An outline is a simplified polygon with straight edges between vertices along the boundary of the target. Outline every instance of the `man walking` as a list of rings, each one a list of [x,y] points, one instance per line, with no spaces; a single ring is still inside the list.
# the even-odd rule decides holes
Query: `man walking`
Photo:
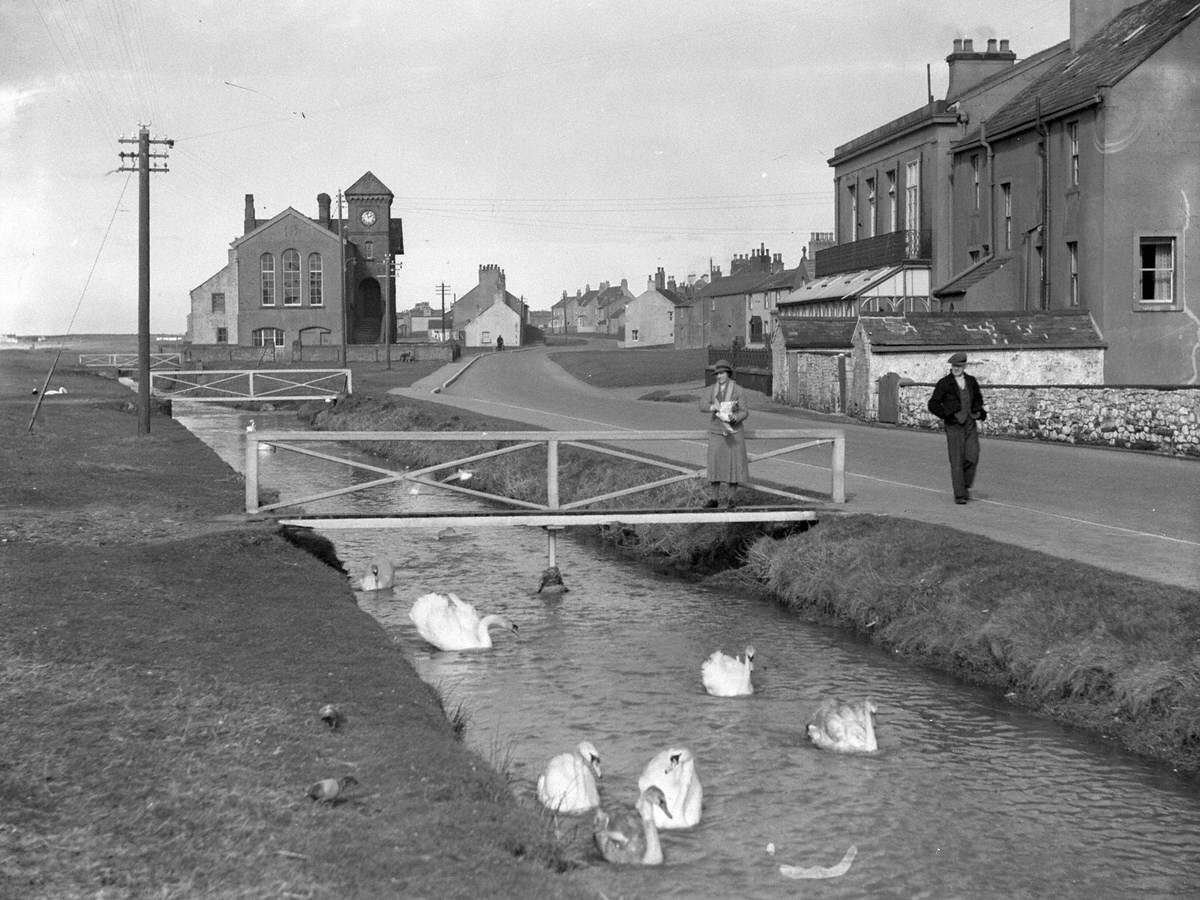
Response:
[[[938,381],[927,404],[929,412],[941,419],[945,426],[954,496],[956,504],[965,504],[970,498],[969,492],[974,480],[980,449],[977,423],[986,419],[983,397],[976,379],[965,371],[968,356],[962,351],[953,354],[949,359],[951,372]]]

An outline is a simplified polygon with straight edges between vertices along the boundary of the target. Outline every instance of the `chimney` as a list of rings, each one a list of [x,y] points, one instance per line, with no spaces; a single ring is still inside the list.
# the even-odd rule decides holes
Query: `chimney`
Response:
[[[1143,1],[1141,0],[1071,0],[1069,14],[1070,50],[1075,53],[1092,37],[1106,26],[1110,21],[1127,8]]]
[[[656,289],[664,289],[666,282],[665,273],[663,267],[658,267],[654,280]]]
[[[326,193],[321,193],[317,195],[318,213],[318,220],[321,225],[326,228],[330,228],[330,211],[331,197]]]
[[[244,234],[250,233],[256,226],[256,222],[254,204],[254,199],[252,194],[245,194],[245,201],[244,224]]]
[[[647,291],[654,290],[656,287],[655,280],[655,276],[647,276]]]
[[[623,291],[628,291],[628,282],[626,278],[622,278],[620,284]]]
[[[949,79],[946,96],[946,102],[952,102],[958,99],[965,93],[989,78],[1013,66],[1017,56],[1011,51],[1007,40],[1001,41],[999,50],[995,39],[988,39],[986,53],[974,52],[972,38],[954,39],[953,52],[945,58],[949,69]]]

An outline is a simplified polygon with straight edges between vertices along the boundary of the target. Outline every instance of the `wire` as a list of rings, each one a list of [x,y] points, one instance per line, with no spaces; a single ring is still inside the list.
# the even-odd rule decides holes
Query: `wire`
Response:
[[[66,332],[62,336],[59,346],[38,396],[26,432],[31,434],[50,380],[59,361],[66,343],[66,339],[70,334],[84,297],[97,267],[99,260],[120,208],[121,203],[132,176],[132,169],[126,178],[99,246],[86,280],[67,326]]]

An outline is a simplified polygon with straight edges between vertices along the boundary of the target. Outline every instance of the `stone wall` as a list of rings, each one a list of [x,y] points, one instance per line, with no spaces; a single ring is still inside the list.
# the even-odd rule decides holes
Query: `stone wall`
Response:
[[[287,347],[251,347],[228,344],[193,344],[181,349],[183,369],[199,364],[211,368],[231,368],[284,366],[296,363],[341,365],[341,346],[336,344],[311,345]],[[441,360],[449,362],[457,358],[455,344],[440,342],[415,343],[404,342],[391,345],[391,358],[393,362],[413,360]],[[388,358],[385,344],[351,344],[346,348],[350,362],[384,362]]]
[[[1094,385],[981,385],[989,417],[981,426],[981,433],[1056,442],[1124,448],[1200,458],[1200,387],[1129,387]],[[899,390],[899,425],[931,429],[940,428],[940,422],[925,409],[934,384],[902,381]]]
[[[836,354],[788,351],[785,355],[783,365],[776,373],[784,375],[782,379],[777,377],[773,386],[774,399],[789,405],[829,413],[842,412],[840,361],[846,354]]]

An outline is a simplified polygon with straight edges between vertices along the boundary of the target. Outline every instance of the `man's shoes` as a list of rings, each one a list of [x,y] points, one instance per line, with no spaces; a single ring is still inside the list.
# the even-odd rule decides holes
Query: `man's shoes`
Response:
[[[961,497],[955,497],[955,503],[960,505],[964,505],[968,502],[967,498]]]
[[[710,509],[716,509],[719,505],[718,500],[714,499],[709,499],[703,506],[703,508]]]

